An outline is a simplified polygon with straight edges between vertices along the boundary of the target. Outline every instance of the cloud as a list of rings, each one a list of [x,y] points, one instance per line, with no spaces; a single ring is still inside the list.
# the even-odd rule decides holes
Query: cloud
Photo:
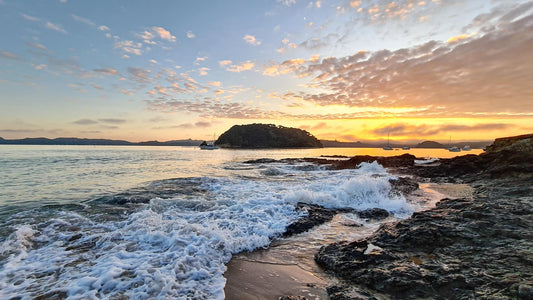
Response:
[[[256,46],[261,45],[261,42],[254,37],[255,36],[250,35],[246,35],[242,38],[246,41],[246,43]]]
[[[65,34],[67,34],[67,31],[63,29],[60,25],[54,24],[50,22],[47,21],[45,24],[45,27],[52,30]]]
[[[375,109],[398,108],[398,114],[406,116],[481,117],[507,116],[524,117],[533,115],[533,88],[531,84],[533,80],[533,40],[530,35],[533,30],[533,15],[525,14],[513,17],[511,21],[506,21],[504,13],[497,20],[498,26],[491,31],[473,36],[458,43],[452,43],[432,41],[409,48],[399,49],[394,51],[384,50],[373,52],[360,52],[353,55],[339,58],[331,57],[316,63],[307,62],[305,68],[299,67],[290,70],[300,75],[314,74],[313,84],[320,87],[320,92],[306,92],[301,95],[304,100],[323,106],[336,105],[358,108],[366,107]],[[407,109],[402,114],[401,109]]]
[[[172,42],[174,42],[176,41],[176,37],[171,34],[170,31],[167,30],[162,27],[159,27],[156,26],[152,27],[153,32],[162,39],[165,40]]]
[[[71,14],[71,17],[75,20],[82,23],[86,24],[93,27],[96,26],[92,21],[86,18],[81,17],[74,14]]]
[[[211,86],[219,87],[221,86],[221,82],[219,81],[210,81],[212,82],[207,82],[208,85],[213,85]]]
[[[2,50],[0,48],[0,58],[15,60],[21,61],[25,60],[23,58],[11,52]]]
[[[195,123],[196,128],[197,127],[204,128],[210,127],[213,125],[209,122],[201,121],[199,121]]]
[[[82,119],[72,122],[73,123],[79,125],[89,125],[98,124],[98,122],[94,120],[90,119]]]
[[[296,4],[296,0],[276,0],[277,2],[282,4],[288,7],[292,6],[292,5]]]
[[[122,40],[124,41],[119,41],[115,42],[114,47],[115,48],[120,49],[129,54],[140,55],[144,52],[140,49],[142,48],[142,44],[140,43],[136,43],[130,40]]]
[[[95,69],[93,70],[94,72],[106,75],[118,75],[118,71],[116,69],[110,68],[101,68],[99,69]]]
[[[130,75],[131,79],[139,83],[147,83],[151,82],[150,73],[152,72],[149,70],[145,70],[140,68],[134,67],[130,67],[126,70]]]
[[[361,1],[359,0],[355,0],[357,1],[350,1],[349,3],[350,7],[355,8],[359,7],[361,5]]]
[[[100,26],[99,25],[97,29],[100,31],[108,31],[111,29],[107,26],[103,25]]]
[[[30,16],[25,14],[21,14],[22,17],[27,20],[35,22],[40,21],[40,19],[36,17]]]
[[[204,57],[197,57],[195,61],[195,65],[199,65],[201,61],[202,62],[205,61],[209,58],[206,56],[202,56]]]
[[[376,135],[380,136],[384,136],[389,134],[399,136],[417,136],[421,137],[439,135],[447,135],[451,133],[484,131],[501,130],[507,130],[517,126],[514,125],[502,123],[487,123],[471,125],[452,124],[436,125],[414,125],[401,123],[397,123],[393,124],[390,124],[373,129],[371,132]]]
[[[232,61],[230,60],[222,60],[224,61],[219,61],[219,66],[221,67],[225,67],[232,64]]]
[[[318,55],[313,55],[309,60],[301,59],[300,58],[287,60],[279,64],[272,63],[264,67],[263,75],[270,76],[272,77],[284,74],[293,73],[300,73],[300,74],[304,73],[306,68],[304,64],[311,62],[316,62],[320,59]]]
[[[465,40],[473,36],[475,36],[475,34],[467,35],[469,34],[460,34],[462,35],[455,36],[447,40],[447,43],[454,43]]]
[[[38,43],[32,42],[27,42],[26,45],[27,46],[32,49],[37,50],[40,52],[50,52],[49,48],[48,50],[44,45]]]
[[[198,70],[200,76],[204,76],[208,75],[207,71],[211,70],[210,69],[206,67],[203,67]]]
[[[240,119],[274,119],[286,116],[284,113],[272,111],[265,111],[245,104],[232,102],[225,103],[207,98],[204,98],[203,101],[176,99],[166,99],[160,98],[158,99],[145,101],[150,110],[161,112],[185,112],[199,115],[206,118],[217,118]]]
[[[187,31],[186,34],[187,38],[192,39],[196,37],[194,33],[191,31]]]
[[[250,61],[245,61],[247,62],[242,62],[238,64],[233,64],[227,67],[226,70],[232,72],[237,72],[237,73],[250,70],[254,68],[255,64],[254,63]]]
[[[112,124],[122,124],[128,122],[124,119],[108,118],[102,118],[97,120],[103,123]]]

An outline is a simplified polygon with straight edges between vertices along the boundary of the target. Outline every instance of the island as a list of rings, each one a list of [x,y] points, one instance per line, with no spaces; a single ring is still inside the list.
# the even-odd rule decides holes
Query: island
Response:
[[[215,145],[225,148],[243,148],[247,149],[266,148],[319,148],[323,147],[322,143],[315,137],[307,131],[297,128],[293,128],[269,124],[259,124],[258,123],[243,125],[235,125],[225,132],[216,140]]]

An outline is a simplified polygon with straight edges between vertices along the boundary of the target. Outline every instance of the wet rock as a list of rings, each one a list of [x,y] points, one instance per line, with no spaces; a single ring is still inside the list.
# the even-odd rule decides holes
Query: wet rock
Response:
[[[411,178],[407,177],[400,177],[389,180],[391,187],[392,188],[391,193],[396,194],[407,195],[419,189],[419,185],[417,181]]]
[[[533,199],[532,170],[533,152],[511,151],[506,148],[478,156],[470,155],[444,160],[437,166],[410,169],[419,176],[423,174],[435,181],[450,182],[469,182],[475,188],[474,198],[454,199],[442,199],[433,209],[413,214],[411,218],[392,224],[385,224],[371,237],[365,240],[340,242],[322,247],[315,256],[316,262],[326,270],[344,279],[345,284],[330,292],[333,299],[351,299],[345,291],[351,288],[363,288],[373,295],[383,295],[387,298],[400,299],[430,298],[435,299],[533,299]]]
[[[327,288],[327,292],[330,300],[375,300],[376,298],[372,296],[372,294],[362,289],[355,287],[340,286],[336,285],[337,286],[331,286]]]
[[[259,159],[244,161],[244,163],[251,164],[258,164],[273,163],[278,162],[277,160],[268,158],[261,158]]]
[[[333,209],[328,209],[318,205],[302,203],[298,203],[296,207],[297,210],[304,211],[308,214],[288,226],[284,234],[285,237],[304,232],[314,227],[322,224],[329,221],[336,215],[338,211]]]
[[[283,296],[278,298],[280,299],[278,300],[307,300],[307,298],[303,296]]]
[[[529,134],[525,135],[517,136],[512,137],[498,138],[494,141],[494,143],[486,148],[486,152],[490,153],[491,152],[496,152],[504,150],[508,150],[516,152],[533,152],[533,134]]]
[[[376,161],[384,167],[389,168],[411,167],[414,165],[414,161],[416,157],[410,154],[402,154],[404,155],[397,156],[385,157],[364,155],[351,157],[349,160],[342,161],[338,161],[334,166],[338,169],[345,169],[356,168],[360,163],[365,162],[370,163]]]
[[[388,211],[384,209],[378,208],[371,208],[373,209],[368,209],[361,211],[357,211],[356,213],[360,218],[364,219],[381,220],[386,219],[390,215]]]

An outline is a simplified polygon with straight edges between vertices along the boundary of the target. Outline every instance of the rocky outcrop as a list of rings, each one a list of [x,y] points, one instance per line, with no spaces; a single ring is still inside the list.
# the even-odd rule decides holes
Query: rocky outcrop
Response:
[[[533,152],[533,134],[526,134],[528,135],[523,135],[511,137],[499,138],[494,141],[494,143],[486,148],[486,152],[490,153],[491,152],[496,152],[504,150],[519,152]]]
[[[297,210],[306,212],[306,216],[299,219],[288,226],[284,234],[285,237],[304,232],[314,227],[322,224],[330,220],[337,214],[337,210],[329,209],[314,204],[298,203],[296,207]]]
[[[345,169],[354,168],[363,162],[367,162],[370,163],[376,161],[384,167],[388,168],[392,168],[409,167],[414,165],[415,156],[410,154],[402,154],[404,155],[386,157],[365,155],[355,156],[345,161],[338,161],[335,165],[337,169]]]
[[[533,299],[533,178],[533,152],[512,149],[527,149],[522,147],[528,137],[521,137],[504,139],[489,152],[480,156],[470,155],[440,161],[440,165],[429,167],[415,167],[403,170],[429,178],[433,181],[468,182],[475,188],[474,199],[442,199],[434,209],[413,214],[411,218],[392,224],[383,225],[372,237],[364,240],[339,242],[322,247],[316,255],[314,260],[326,270],[344,279],[346,284],[330,288],[330,298],[335,299],[357,299],[370,298],[376,295],[386,298],[399,299],[431,298],[436,299]]]

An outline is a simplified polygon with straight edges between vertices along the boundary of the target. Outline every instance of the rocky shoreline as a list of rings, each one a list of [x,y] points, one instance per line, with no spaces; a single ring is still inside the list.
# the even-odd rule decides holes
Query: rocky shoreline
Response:
[[[519,137],[497,139],[487,152],[480,155],[468,155],[447,159],[441,159],[438,163],[426,165],[415,165],[415,156],[407,155],[385,158],[381,157],[359,156],[347,160],[305,159],[310,162],[328,165],[331,169],[352,168],[361,162],[375,160],[399,174],[409,175],[392,184],[397,192],[408,193],[417,188],[412,181],[448,183],[466,183],[474,188],[473,198],[443,199],[432,209],[414,214],[408,219],[392,224],[385,224],[372,236],[364,240],[339,242],[322,247],[315,256],[315,261],[327,272],[341,279],[340,283],[327,289],[330,299],[408,299],[423,298],[446,299],[533,299],[533,184],[533,134]],[[338,212],[300,203],[298,209],[308,210],[310,216],[288,227],[287,235],[296,234],[331,219]],[[306,299],[288,296],[283,299]]]

